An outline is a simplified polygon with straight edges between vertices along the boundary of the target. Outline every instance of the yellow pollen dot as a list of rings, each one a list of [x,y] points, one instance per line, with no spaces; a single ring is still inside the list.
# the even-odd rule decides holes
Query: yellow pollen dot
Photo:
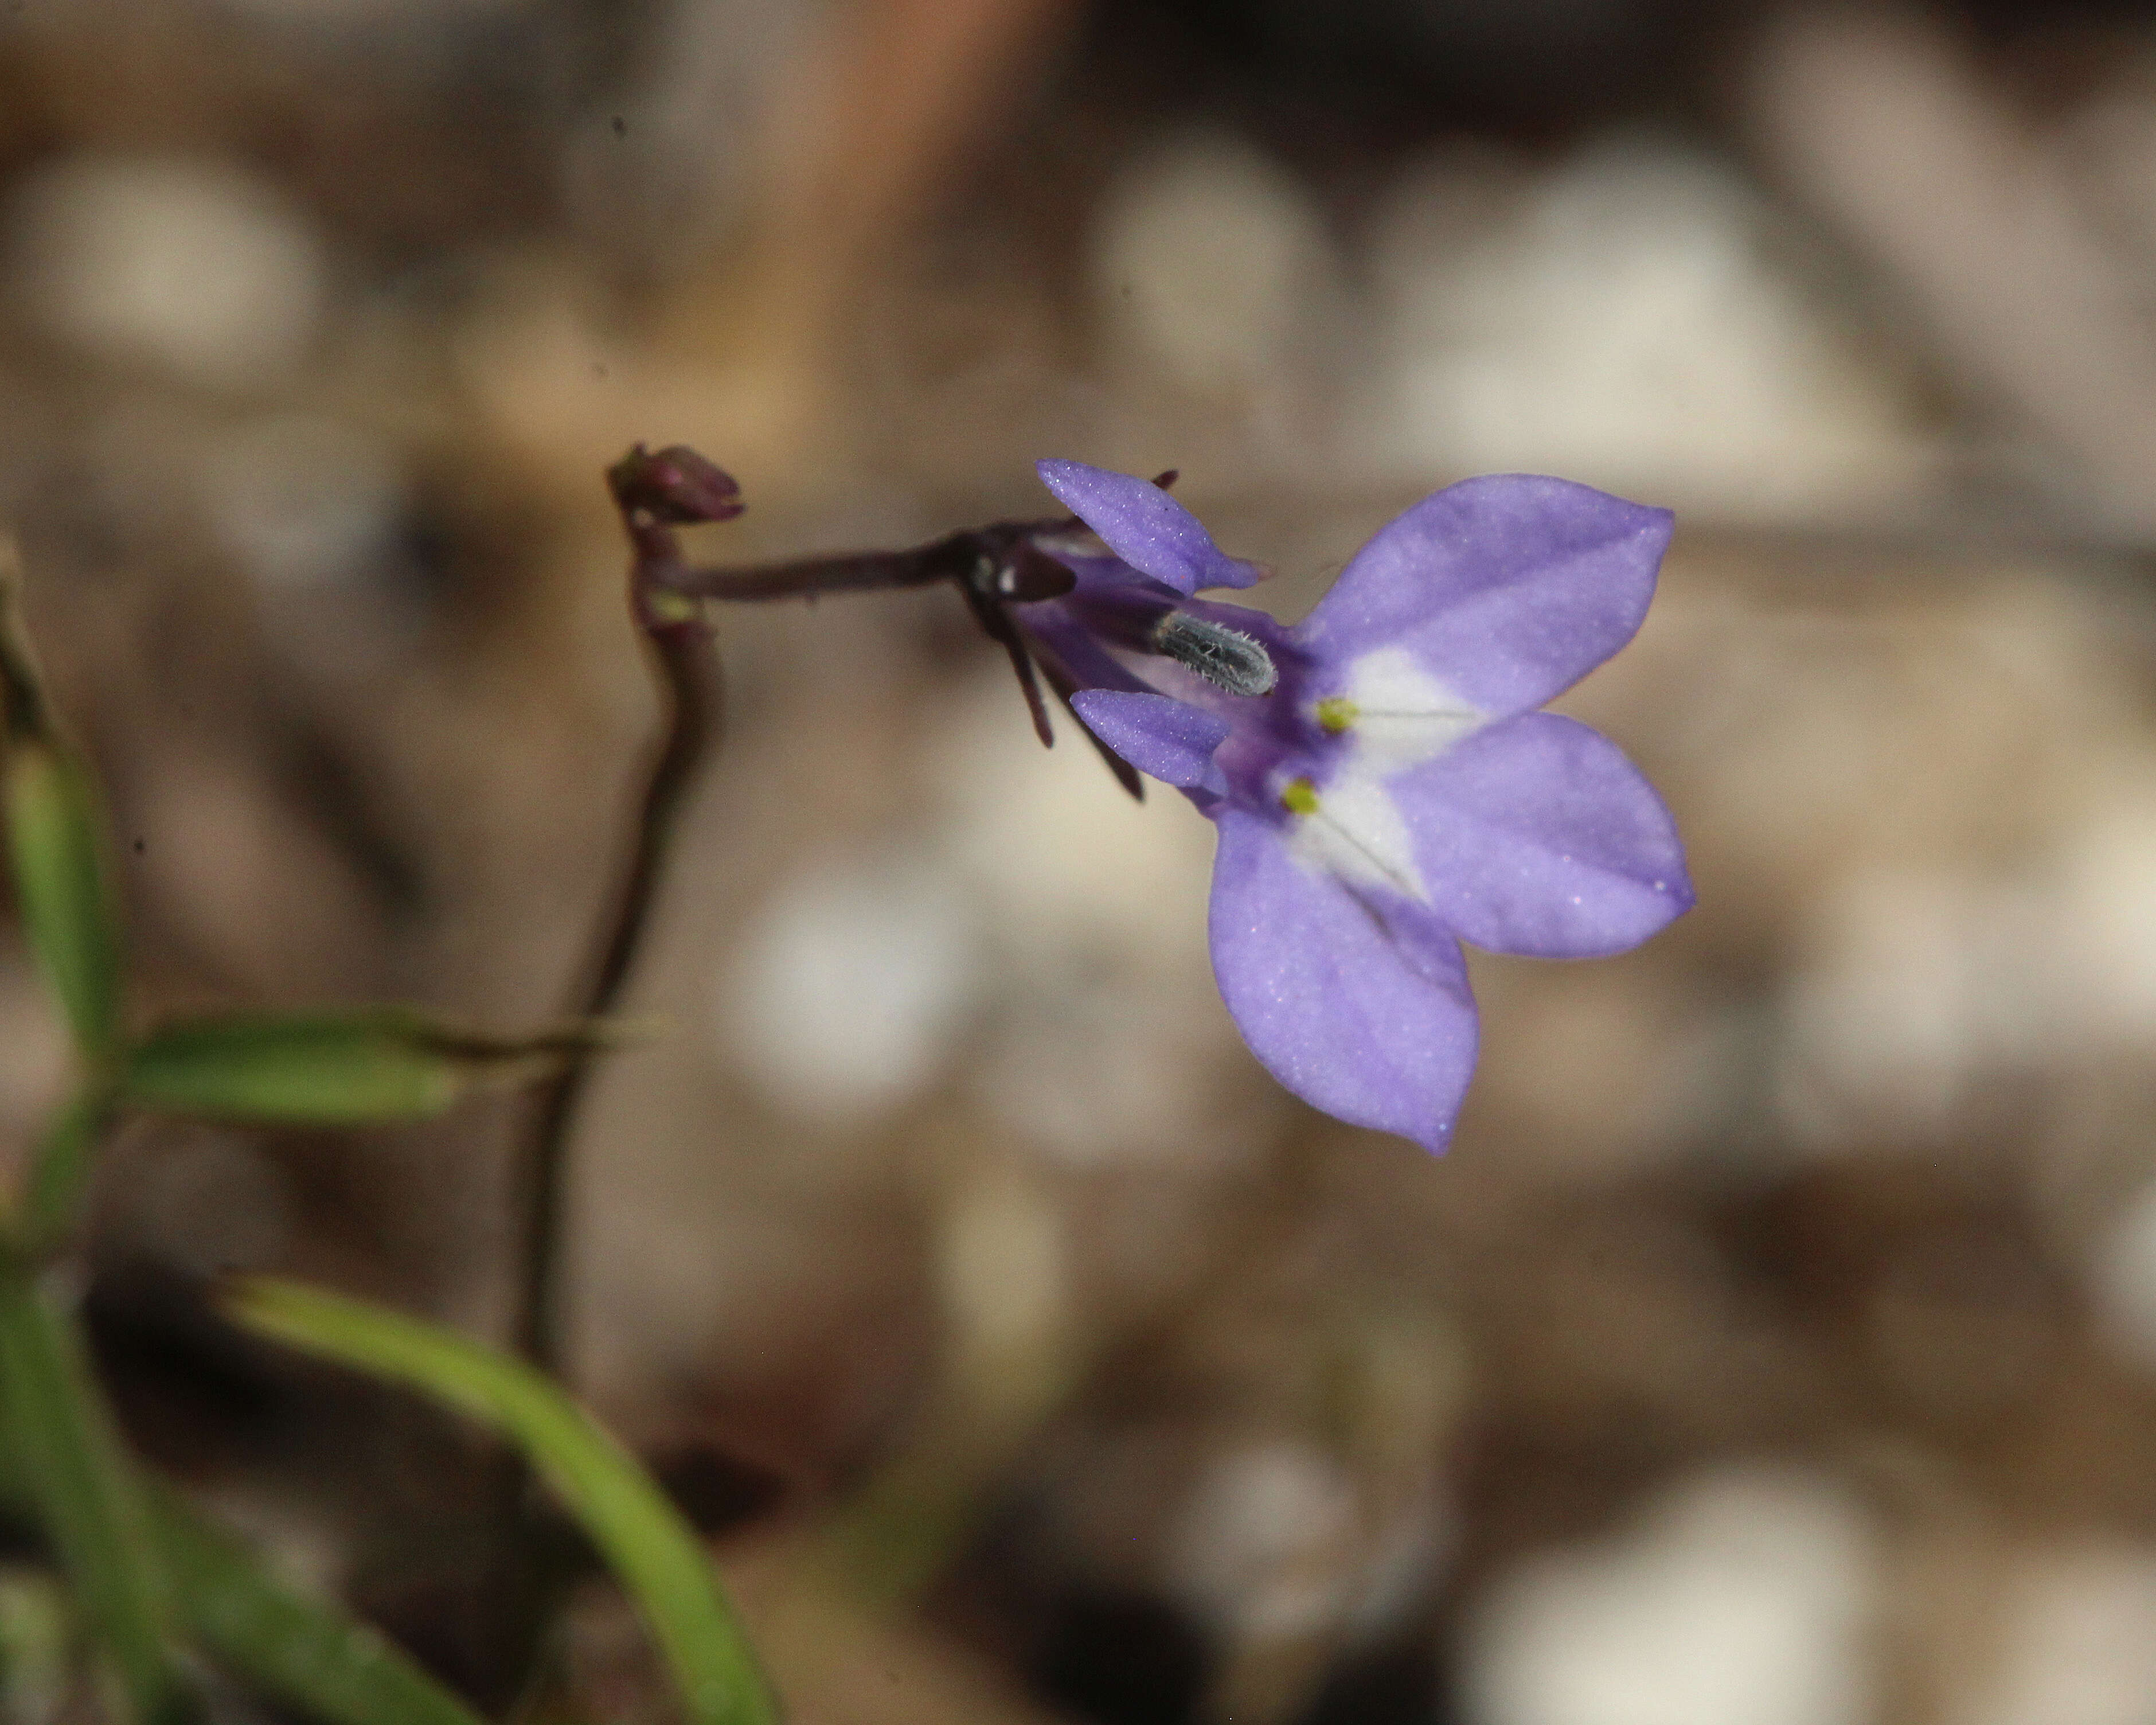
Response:
[[[1317,715],[1319,724],[1327,733],[1338,734],[1351,729],[1359,716],[1359,709],[1354,701],[1343,696],[1325,698],[1317,704]]]
[[[1312,782],[1307,776],[1295,779],[1286,786],[1281,794],[1281,804],[1290,812],[1306,816],[1316,814],[1320,804]]]

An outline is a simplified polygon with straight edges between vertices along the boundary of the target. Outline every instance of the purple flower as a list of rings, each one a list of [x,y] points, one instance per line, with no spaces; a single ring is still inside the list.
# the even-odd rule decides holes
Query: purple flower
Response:
[[[1260,572],[1221,552],[1201,524],[1154,483],[1066,460],[1038,463],[1043,482],[1107,547],[1103,557],[1050,530],[1031,540],[1076,577],[1067,592],[1007,606],[1028,649],[1098,739],[1133,768],[1183,790],[1219,829],[1209,917],[1212,958],[1224,999],[1254,1054],[1285,1086],[1327,1113],[1443,1148],[1475,1065],[1478,1024],[1459,942],[1547,958],[1607,955],[1643,942],[1694,901],[1671,814],[1637,770],[1598,732],[1538,708],[1625,644],[1645,618],[1672,517],[1557,478],[1511,475],[1473,479],[1434,495],[1399,516],[1363,547],[1308,618],[1290,628],[1250,609],[1194,598],[1200,588],[1250,585]]]

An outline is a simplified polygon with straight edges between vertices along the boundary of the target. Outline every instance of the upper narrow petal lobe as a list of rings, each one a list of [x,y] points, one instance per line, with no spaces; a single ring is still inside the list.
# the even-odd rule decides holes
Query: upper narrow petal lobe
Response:
[[[1205,588],[1250,586],[1260,578],[1255,567],[1222,552],[1202,524],[1170,495],[1152,482],[1068,459],[1042,459],[1035,466],[1043,484],[1125,562],[1188,596]]]
[[[1101,741],[1138,770],[1178,788],[1204,790],[1216,796],[1225,793],[1225,779],[1212,756],[1231,732],[1229,721],[1215,714],[1159,694],[1094,689],[1079,691],[1071,698],[1071,707]]]
[[[1473,1069],[1478,1034],[1476,1012],[1458,946],[1446,936],[1402,942],[1342,883],[1296,863],[1268,819],[1231,806],[1220,811],[1209,922],[1212,957],[1222,996],[1250,1048],[1279,1082],[1312,1105],[1349,1123],[1399,1133],[1437,1152],[1448,1142]]]
[[[1362,547],[1296,634],[1313,655],[1343,668],[1368,653],[1402,649],[1477,709],[1500,717],[1536,709],[1615,652],[1635,633],[1646,612],[1674,520],[1667,511],[1636,505],[1568,480],[1527,475],[1496,475],[1460,482],[1404,511]]]

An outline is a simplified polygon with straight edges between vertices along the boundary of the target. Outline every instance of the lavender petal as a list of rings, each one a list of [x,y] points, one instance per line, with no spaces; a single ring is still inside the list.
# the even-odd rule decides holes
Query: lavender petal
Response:
[[[1217,796],[1226,793],[1226,781],[1212,755],[1231,732],[1227,719],[1162,695],[1096,689],[1078,691],[1070,699],[1071,708],[1101,742],[1140,771],[1178,788],[1205,790]]]
[[[1312,655],[1342,667],[1369,653],[1399,649],[1471,706],[1499,718],[1537,707],[1611,655],[1635,634],[1645,614],[1674,523],[1671,515],[1560,479],[1514,475],[1470,479],[1407,509],[1365,544],[1296,634]]]
[[[1206,587],[1248,587],[1260,578],[1255,567],[1223,553],[1199,520],[1154,482],[1070,460],[1043,459],[1034,464],[1044,485],[1125,562],[1188,596]]]
[[[1436,1153],[1447,1144],[1472,1072],[1477,1043],[1476,1013],[1457,944],[1444,935],[1403,942],[1342,886],[1291,858],[1279,829],[1262,816],[1230,807],[1222,810],[1209,925],[1214,966],[1223,998],[1250,1050],[1280,1083],[1312,1105],[1349,1123],[1399,1133]]]
[[[1406,825],[1430,910],[1467,942],[1499,952],[1548,957],[1600,957],[1635,947],[1691,906],[1695,897],[1673,819],[1660,797],[1616,747],[1590,728],[1560,716],[1533,712],[1484,728],[1445,752],[1388,780],[1385,786]]]

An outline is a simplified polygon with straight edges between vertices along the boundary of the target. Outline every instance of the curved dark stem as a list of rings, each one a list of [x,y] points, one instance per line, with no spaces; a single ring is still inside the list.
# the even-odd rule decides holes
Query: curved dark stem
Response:
[[[615,892],[611,920],[578,993],[574,1010],[583,1018],[603,1017],[614,1007],[633,968],[683,803],[719,730],[719,682],[711,638],[699,624],[647,629],[645,638],[665,706],[664,739],[645,782],[633,849]],[[571,1136],[592,1067],[588,1053],[572,1057],[542,1092],[519,1182],[520,1260],[513,1340],[517,1351],[542,1371],[560,1374],[565,1299],[561,1275]],[[569,1577],[542,1496],[521,1459],[506,1453],[493,1469],[493,1513],[502,1532],[490,1594],[503,1602],[506,1665],[528,1702],[549,1692],[559,1678],[558,1651],[549,1640]]]
[[[717,661],[709,635],[700,625],[648,629],[644,636],[664,704],[665,736],[645,783],[634,846],[615,894],[611,921],[570,1011],[577,1018],[602,1018],[615,1007],[644,932],[665,856],[686,793],[718,734],[720,706]],[[514,1342],[519,1352],[544,1371],[557,1372],[560,1364],[562,1320],[559,1275],[569,1134],[592,1068],[588,1056],[572,1060],[542,1091],[522,1182],[521,1276]]]
[[[629,855],[613,894],[611,912],[568,1009],[576,1019],[601,1018],[615,1006],[634,963],[684,801],[720,730],[720,683],[716,651],[702,622],[665,605],[666,577],[682,567],[675,524],[726,518],[741,511],[733,480],[691,451],[675,447],[651,455],[640,444],[607,474],[633,552],[628,596],[660,694],[662,738],[645,778]],[[591,1070],[588,1055],[572,1058],[541,1093],[512,1194],[519,1254],[511,1336],[516,1350],[542,1371],[559,1374],[564,1315],[561,1276],[570,1139]],[[492,1512],[502,1532],[485,1594],[501,1601],[506,1669],[517,1673],[526,1702],[546,1692],[559,1671],[547,1639],[566,1584],[559,1555],[548,1541],[545,1509],[528,1470],[513,1453],[504,1453],[493,1470]]]
[[[610,919],[569,1009],[573,1018],[594,1019],[612,1010],[633,966],[682,801],[719,729],[718,662],[708,632],[696,616],[665,605],[670,582],[684,569],[676,526],[691,522],[728,520],[742,512],[738,485],[730,475],[685,445],[650,452],[639,444],[607,471],[606,480],[633,552],[628,585],[629,605],[659,687],[664,738],[646,778],[628,865],[615,890]],[[562,1351],[559,1273],[569,1134],[588,1081],[589,1058],[573,1058],[542,1091],[516,1196],[521,1251],[513,1339],[519,1352],[543,1371],[557,1372]]]

